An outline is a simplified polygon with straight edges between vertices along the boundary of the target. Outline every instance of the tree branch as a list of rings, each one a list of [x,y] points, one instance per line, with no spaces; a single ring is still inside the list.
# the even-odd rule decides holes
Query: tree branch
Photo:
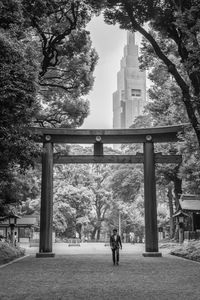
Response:
[[[143,28],[140,25],[135,19],[133,15],[133,11],[131,6],[130,3],[126,2],[125,1],[124,6],[125,10],[129,17],[133,28],[134,30],[138,31],[149,41],[153,48],[156,54],[164,63],[168,68],[168,70],[174,77],[178,85],[181,89],[183,97],[183,101],[185,105],[188,115],[189,118],[198,138],[199,143],[200,145],[200,136],[199,123],[197,118],[195,114],[194,108],[192,104],[191,98],[189,90],[189,87],[179,73],[174,63],[170,60],[167,57],[162,51],[161,49],[153,37]]]

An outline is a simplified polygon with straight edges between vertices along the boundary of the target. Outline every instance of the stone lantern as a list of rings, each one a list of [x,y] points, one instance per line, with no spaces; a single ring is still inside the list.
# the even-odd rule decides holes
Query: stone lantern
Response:
[[[189,217],[189,215],[181,210],[177,211],[173,216],[175,219],[176,217],[176,223],[178,226],[179,239],[179,243],[183,243],[184,239],[184,224],[185,218]]]
[[[12,212],[8,214],[5,218],[6,220],[7,218],[9,222],[9,226],[11,231],[11,242],[13,245],[15,241],[14,240],[14,228],[15,228],[17,223],[17,219],[21,218],[20,217],[16,215]]]

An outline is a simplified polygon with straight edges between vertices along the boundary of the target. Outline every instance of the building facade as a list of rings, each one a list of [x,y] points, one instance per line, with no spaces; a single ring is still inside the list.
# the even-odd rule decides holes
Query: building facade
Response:
[[[32,238],[33,235],[36,228],[38,229],[38,219],[39,217],[35,215],[25,215],[18,219],[17,218],[17,223],[14,228],[14,232],[16,232],[18,242],[29,242],[30,238]],[[8,219],[4,219],[6,220],[0,222],[0,238],[4,238],[8,240],[11,239],[8,237],[11,237],[11,227],[10,227]]]
[[[117,90],[113,94],[113,128],[116,129],[124,128],[128,128],[132,125],[135,118],[136,117],[142,114],[146,101],[146,72],[139,69],[138,52],[138,47],[135,43],[135,34],[128,32],[127,35],[127,44],[124,48],[124,55],[121,61],[120,70],[117,74]]]

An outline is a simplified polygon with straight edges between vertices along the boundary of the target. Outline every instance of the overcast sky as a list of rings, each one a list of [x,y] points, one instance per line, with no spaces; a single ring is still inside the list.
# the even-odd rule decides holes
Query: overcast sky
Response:
[[[91,37],[93,45],[97,52],[99,56],[99,60],[94,73],[95,79],[93,89],[87,97],[90,102],[90,114],[86,120],[81,128],[96,129],[112,128],[112,93],[116,90],[117,86],[117,73],[120,68],[120,61],[123,55],[123,49],[126,44],[127,34],[125,30],[121,30],[117,25],[113,26],[105,24],[101,15],[100,17],[94,18],[89,24],[87,28],[91,33]],[[136,35],[136,41],[139,39]]]

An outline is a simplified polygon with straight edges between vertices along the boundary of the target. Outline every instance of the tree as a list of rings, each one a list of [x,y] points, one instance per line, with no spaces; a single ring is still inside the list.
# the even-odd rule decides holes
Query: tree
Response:
[[[30,166],[37,155],[37,149],[30,135],[24,129],[24,127],[29,125],[38,108],[38,104],[35,100],[37,89],[36,81],[37,73],[37,66],[34,62],[34,52],[27,46],[17,40],[12,38],[4,32],[0,30],[0,91],[1,95],[0,106],[0,163],[1,167],[0,172],[1,189],[0,190],[1,196],[5,195],[3,203],[7,200],[10,203],[9,185],[13,185],[13,177],[12,172],[18,169],[24,170]]]
[[[92,5],[92,1],[66,1],[45,0],[47,1],[36,0],[32,1],[14,0],[9,1],[2,1],[1,5],[2,7],[0,14],[1,19],[0,26],[11,38],[21,42],[24,45],[28,45],[30,49],[34,52],[34,60],[38,67],[37,78],[38,87],[37,94],[37,99],[41,105],[40,109],[34,117],[35,123],[41,126],[73,127],[80,126],[89,112],[89,106],[87,101],[81,97],[87,95],[94,83],[93,73],[98,57],[96,51],[92,47],[89,32],[84,29],[86,25],[97,10]]]
[[[156,151],[168,154],[182,154],[183,162],[179,165],[168,164],[166,165],[157,165],[156,169],[158,189],[161,190],[165,187],[168,203],[170,215],[170,236],[173,237],[175,230],[175,226],[173,216],[174,212],[179,208],[179,200],[181,193],[191,193],[198,192],[199,187],[198,152],[199,154],[197,141],[194,136],[194,132],[192,132],[190,127],[181,134],[181,142],[156,145]],[[166,69],[162,61],[159,61],[155,53],[152,52],[152,48],[147,41],[144,40],[142,44],[140,60],[143,68],[150,68],[149,77],[153,84],[149,90],[149,100],[150,100],[146,106],[146,110],[150,115],[153,121],[153,126],[180,124],[188,122],[188,119],[185,107],[181,101],[181,91],[172,77]],[[165,40],[165,47],[170,54],[170,57],[178,66],[177,53],[176,49],[170,40]],[[181,70],[181,64],[178,68]],[[188,174],[195,174],[191,176]]]
[[[94,80],[93,76],[93,72],[98,58],[96,52],[92,47],[91,41],[89,35],[89,33],[84,30],[80,30],[72,33],[62,46],[60,57],[55,67],[49,67],[44,75],[39,77],[39,83],[41,87],[40,92],[40,98],[46,105],[36,117],[36,122],[43,126],[49,125],[56,127],[60,126],[63,127],[76,127],[81,125],[89,112],[89,105],[88,101],[81,97],[86,95],[89,92],[93,85]]]
[[[97,59],[97,55],[91,44],[89,33],[85,30],[85,26],[97,9],[92,8],[92,1],[62,1],[48,0],[44,1],[2,0],[0,4],[0,70],[0,90],[1,94],[0,107],[0,149],[1,179],[1,195],[5,195],[7,186],[11,183],[13,170],[24,170],[34,164],[34,160],[40,150],[34,143],[31,136],[24,128],[38,124],[39,126],[74,127],[80,126],[89,112],[88,101],[83,98],[91,88],[93,83],[93,72]]]
[[[147,105],[146,109],[150,112],[155,126],[160,125],[168,125],[187,122],[187,114],[184,105],[176,99],[181,99],[181,91],[174,80],[170,76],[164,67],[163,63],[158,61],[147,43],[143,43],[141,60],[143,67],[151,67],[151,71],[149,75],[154,85],[149,90],[150,101]],[[171,166],[162,167],[162,171],[166,179],[174,181],[174,191],[176,207],[177,208],[179,196],[183,189],[183,193],[199,193],[199,154],[197,141],[194,134],[189,127],[180,135],[181,142],[177,144],[172,144],[169,146],[164,145],[165,149],[159,147],[159,150],[165,151],[167,148],[169,152],[174,153],[182,154],[183,161],[179,169],[176,165],[173,171]],[[171,57],[173,60],[177,60],[175,52],[171,50]],[[166,41],[167,47],[172,47],[171,43]],[[184,182],[181,190],[181,180]]]
[[[109,186],[112,190],[113,196],[113,200],[112,207],[110,211],[109,218],[110,229],[113,229],[113,227],[118,227],[119,212],[121,216],[121,224],[122,232],[126,233],[127,236],[129,236],[130,232],[134,232],[135,236],[139,237],[140,241],[142,240],[144,233],[144,208],[143,175],[142,165],[134,165],[124,164],[126,165],[114,166],[112,168],[112,172],[109,179]],[[131,145],[122,147],[124,152],[134,154],[132,153],[138,152],[138,145]]]
[[[92,239],[99,239],[103,229],[107,227],[107,218],[112,202],[112,193],[109,186],[109,180],[111,172],[111,167],[107,165],[87,165],[82,164],[78,165],[69,165],[65,166],[61,165],[56,166],[55,171],[55,185],[61,186],[60,191],[65,192],[69,193],[69,197],[75,199],[72,201],[76,201],[80,209],[85,202],[85,210],[80,211],[76,207],[77,214],[76,223],[77,233],[82,234],[84,227],[87,234],[91,234]],[[92,147],[83,147],[76,145],[69,148],[71,149],[62,149],[58,146],[57,150],[60,155],[63,152],[75,155],[80,154],[92,154]],[[79,201],[79,197],[82,190],[83,190],[85,195],[89,194],[89,202],[86,202],[80,197],[81,205]],[[67,199],[67,203],[74,209],[74,205],[65,195],[60,195],[59,199]],[[105,148],[105,153],[111,153],[116,152],[109,148]],[[71,189],[76,190],[77,195],[72,197]],[[70,186],[70,191],[66,188]]]
[[[200,78],[200,61],[199,29],[200,7],[200,2],[195,0],[185,1],[153,1],[129,0],[123,1],[107,0],[102,2],[105,8],[104,14],[105,20],[108,24],[112,24],[119,23],[121,28],[132,31],[138,31],[148,40],[157,56],[163,63],[165,67],[175,80],[181,91],[182,95],[181,100],[184,104],[189,119],[195,132],[200,146],[200,109],[199,102],[200,90],[199,86]],[[166,49],[165,44],[166,39],[172,42],[176,50],[179,63],[177,66],[170,57],[170,52]],[[147,22],[152,31],[147,31],[143,25]],[[179,64],[182,66],[180,71]]]
[[[183,183],[183,193],[190,194],[200,194],[200,162],[200,157],[198,145],[195,138],[194,133],[192,133],[188,130],[187,130],[184,135],[182,139],[182,143],[179,144],[179,148],[183,156],[183,162],[179,170],[179,175],[182,179]]]
[[[37,51],[37,55],[40,62],[38,77],[40,87],[40,99],[45,105],[40,113],[36,118],[36,122],[43,126],[49,125],[51,126],[74,127],[82,125],[84,118],[89,114],[88,102],[80,98],[88,93],[92,87],[94,82],[93,73],[97,60],[97,53],[92,47],[89,33],[85,29],[86,25],[97,10],[93,8],[89,1],[61,1],[49,0],[45,1],[35,0],[30,2],[22,1],[22,10],[25,21],[25,26],[32,30],[32,44]]]
[[[143,177],[143,173],[139,165],[121,165],[123,166],[115,167],[115,168],[112,174],[112,176],[110,180],[110,187],[112,188],[113,194],[114,199],[119,199],[124,202],[134,202],[135,198],[140,190],[143,180],[142,175]]]
[[[29,2],[24,0],[22,3],[22,11],[25,18],[25,24],[33,28],[37,33],[40,36],[43,56],[42,58],[40,76],[44,76],[50,67],[55,67],[60,63],[59,60],[63,55],[64,51],[73,56],[75,47],[78,53],[81,47],[86,45],[81,45],[82,37],[80,39],[80,34],[85,36],[86,32],[82,30],[86,25],[97,10],[92,8],[92,1],[86,1],[88,0],[80,1],[66,0],[62,1],[48,0],[44,1],[40,0],[36,0]],[[70,44],[68,44],[68,40],[73,39]],[[79,34],[79,40],[77,38]],[[72,32],[76,35],[71,34]]]
[[[91,209],[91,197],[93,197],[92,193],[86,188],[80,185],[75,187],[66,183],[62,181],[57,183],[55,189],[56,195],[55,193],[54,206],[54,227],[56,231],[60,235],[64,233],[71,237],[74,237],[76,232],[78,232],[80,239],[82,232],[82,224],[80,218],[84,218],[84,217],[88,216],[89,212]]]
[[[91,199],[91,208],[92,208],[88,216],[90,223],[92,227],[91,238],[99,240],[102,227],[102,225],[106,220],[108,211],[111,206],[112,200],[112,194],[108,187],[108,183],[107,180],[109,176],[110,166],[106,165],[96,164],[98,165],[91,165],[90,170],[90,183],[89,188],[92,193],[93,193],[93,197]]]
[[[8,213],[10,208],[17,208],[18,212],[23,215],[26,214],[30,214],[35,213],[39,214],[40,200],[39,201],[40,195],[40,174],[41,170],[29,168],[25,173],[20,173],[17,168],[13,168],[11,172],[7,176],[7,177],[0,181],[0,215],[3,216]]]

